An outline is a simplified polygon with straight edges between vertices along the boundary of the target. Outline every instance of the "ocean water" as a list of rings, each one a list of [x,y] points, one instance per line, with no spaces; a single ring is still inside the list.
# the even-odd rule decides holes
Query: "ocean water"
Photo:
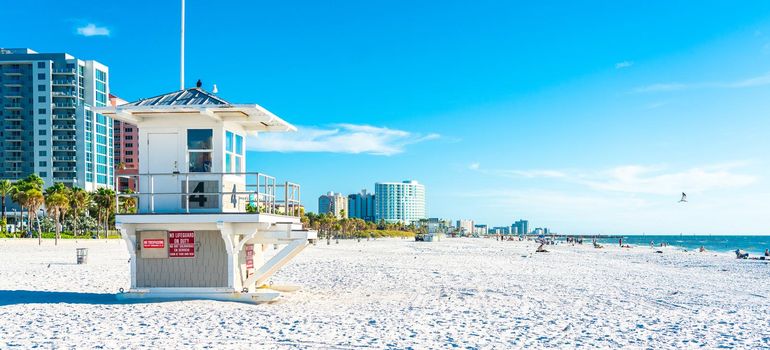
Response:
[[[728,252],[732,252],[737,249],[742,249],[749,253],[753,256],[762,255],[766,249],[770,249],[770,236],[752,236],[716,235],[712,236],[708,235],[630,235],[628,236],[623,236],[623,244],[627,244],[639,246],[648,246],[652,240],[657,247],[660,243],[664,242],[671,246],[689,250],[696,250],[702,246],[709,251]],[[618,244],[618,238],[597,238],[597,240],[603,244]]]

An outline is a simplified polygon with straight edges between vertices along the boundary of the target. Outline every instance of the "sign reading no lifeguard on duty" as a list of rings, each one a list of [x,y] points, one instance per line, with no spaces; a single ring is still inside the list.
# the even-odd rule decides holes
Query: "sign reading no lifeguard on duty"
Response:
[[[195,233],[192,231],[168,231],[168,238],[169,243],[168,252],[168,258],[195,258]]]

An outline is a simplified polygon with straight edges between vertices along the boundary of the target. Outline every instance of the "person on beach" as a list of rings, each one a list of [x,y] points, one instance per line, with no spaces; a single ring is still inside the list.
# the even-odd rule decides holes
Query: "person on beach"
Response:
[[[622,238],[623,237],[619,238],[619,245],[622,249],[623,245]]]
[[[765,258],[766,257],[770,257],[770,249],[766,249],[764,253]]]
[[[699,252],[706,252],[706,250],[704,246],[702,246],[699,248]]]

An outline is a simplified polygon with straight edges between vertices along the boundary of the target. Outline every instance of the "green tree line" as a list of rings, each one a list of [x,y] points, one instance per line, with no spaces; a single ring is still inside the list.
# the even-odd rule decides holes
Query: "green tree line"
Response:
[[[116,208],[116,195],[114,191],[106,188],[102,188],[89,192],[77,187],[68,187],[61,183],[57,183],[45,189],[43,179],[33,174],[18,181],[0,180],[0,195],[2,199],[2,203],[0,222],[0,231],[4,236],[8,236],[7,227],[8,222],[6,201],[9,198],[21,208],[21,217],[27,216],[26,222],[22,219],[19,228],[24,232],[36,233],[39,243],[41,243],[43,232],[53,231],[56,244],[62,237],[62,232],[69,232],[73,237],[86,236],[95,231],[98,238],[102,233],[106,239],[110,229],[114,224],[114,216]],[[136,199],[132,197],[121,198],[120,208],[121,212],[136,212]],[[39,213],[43,207],[47,214],[45,218],[40,218]]]
[[[335,217],[332,213],[318,214],[310,212],[302,213],[301,220],[304,227],[308,229],[317,230],[319,234],[319,238],[324,238],[329,245],[332,239],[338,240],[341,238],[345,239],[356,238],[397,237],[412,237],[416,234],[424,230],[425,226],[418,226],[414,224],[394,223],[388,223],[383,220],[377,223],[357,218],[344,218],[344,209],[341,214],[342,218]]]

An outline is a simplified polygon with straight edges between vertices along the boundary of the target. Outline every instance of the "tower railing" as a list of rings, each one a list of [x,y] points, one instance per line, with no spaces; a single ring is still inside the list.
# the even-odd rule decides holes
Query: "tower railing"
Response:
[[[121,179],[128,179],[128,183],[136,190],[116,192],[117,214],[176,214],[199,213],[244,213],[280,215],[297,217],[301,216],[300,185],[292,182],[277,182],[275,177],[260,172],[241,172],[237,173],[156,173],[115,175],[119,184]]]

